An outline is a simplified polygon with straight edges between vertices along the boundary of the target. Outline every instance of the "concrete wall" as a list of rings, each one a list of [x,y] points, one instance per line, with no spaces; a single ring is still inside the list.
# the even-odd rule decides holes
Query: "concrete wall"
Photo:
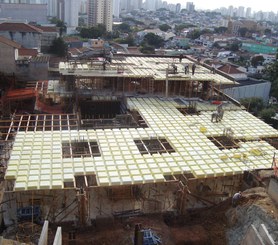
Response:
[[[269,234],[264,224],[261,224],[257,230],[254,225],[251,225],[247,231],[243,239],[240,244],[241,245],[275,245],[275,243],[271,236]]]
[[[0,31],[0,35],[5,37],[22,45],[23,47],[33,49],[37,49],[40,53],[41,49],[41,33],[29,32],[14,32],[4,31]]]
[[[89,187],[82,192],[74,189],[54,190],[32,190],[23,192],[9,193],[5,193],[4,200],[8,202],[2,206],[5,224],[10,225],[17,221],[16,212],[17,207],[26,207],[32,205],[32,200],[39,204],[42,212],[41,219],[56,223],[71,221],[77,225],[84,224],[90,225],[97,222],[97,220],[107,218],[113,220],[113,215],[120,214],[129,210],[138,210],[142,213],[161,213],[171,211],[183,212],[188,208],[197,208],[211,205],[227,198],[232,195],[238,190],[242,176],[238,175],[235,176],[200,179],[192,179],[188,181],[188,186],[183,189],[179,182],[175,181],[134,185],[107,187]],[[202,182],[204,188],[199,188]],[[188,194],[188,189],[192,194]]]
[[[269,195],[276,203],[277,205],[278,203],[278,181],[275,179],[271,179],[269,183],[269,185],[267,191]]]
[[[15,70],[16,65],[15,64],[15,50],[14,48],[2,43],[0,43],[0,72],[4,72],[10,74],[11,74],[16,71]]]
[[[51,46],[54,39],[59,37],[59,33],[57,32],[44,32],[42,33],[41,42],[41,52],[48,52],[50,47]]]
[[[267,103],[269,99],[269,95],[271,84],[270,82],[263,82],[265,83],[256,84],[252,85],[242,86],[224,89],[224,91],[223,92],[227,94],[233,98],[237,100],[244,99],[242,98],[258,97],[262,98],[265,103]]]

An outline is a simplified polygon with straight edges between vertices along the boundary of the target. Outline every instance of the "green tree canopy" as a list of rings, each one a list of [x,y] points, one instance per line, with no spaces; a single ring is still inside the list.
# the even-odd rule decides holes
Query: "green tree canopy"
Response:
[[[241,37],[245,37],[248,31],[248,28],[244,27],[240,28],[239,28],[238,32]]]
[[[256,97],[252,97],[248,98],[245,98],[240,100],[240,102],[248,111],[253,113],[254,115],[258,115],[258,112],[262,110],[264,108],[264,104],[262,98]]]
[[[270,90],[271,95],[277,98],[278,98],[278,52],[277,50],[276,58],[275,62],[274,62],[266,67],[264,71],[264,78],[268,80],[272,83],[271,86],[271,92]]]
[[[61,20],[56,17],[53,17],[50,21],[51,24],[55,24],[57,28],[58,26],[59,30],[59,32],[60,38],[65,32],[66,34],[67,28],[66,23],[65,23]]]
[[[56,55],[60,57],[65,57],[67,54],[67,49],[68,49],[67,45],[61,37],[54,39],[51,46],[50,45],[50,49],[49,52]]]
[[[170,28],[171,30],[171,26],[170,26],[167,24],[163,24],[159,26],[159,28],[160,30],[165,32],[169,30]]]
[[[121,32],[126,32],[126,33],[131,31],[130,25],[126,23],[122,22],[124,23],[122,23],[115,28],[117,29]]]
[[[142,45],[140,48],[140,52],[141,52],[145,54],[154,54],[155,52],[155,48],[153,46],[147,45]]]
[[[221,27],[218,27],[214,29],[216,33],[223,34],[226,32],[227,32],[228,28],[223,26],[219,26]]]
[[[276,113],[276,110],[275,109],[270,107],[271,108],[266,108],[262,109],[259,113],[259,117],[263,119],[266,122],[270,122],[272,116],[273,117],[274,117]]]
[[[114,41],[122,44],[128,44],[129,46],[133,46],[134,44],[134,39],[132,35],[130,33],[127,38],[122,39],[118,39]]]
[[[267,28],[264,30],[264,35],[269,36],[273,33],[272,32],[271,29]]]
[[[83,38],[96,38],[103,37],[106,33],[106,29],[104,25],[102,24],[97,24],[99,25],[88,28],[81,28],[80,31],[80,36]]]
[[[262,64],[264,61],[265,60],[263,56],[262,55],[258,55],[253,57],[252,57],[251,61],[251,65],[254,67],[257,67],[258,65],[262,65]]]
[[[143,44],[144,43],[145,43],[150,46],[152,46],[156,48],[159,48],[163,46],[164,42],[164,40],[159,36],[153,33],[149,33],[144,36]]]
[[[238,51],[240,46],[240,43],[238,42],[235,42],[231,43],[228,47],[228,49],[234,52]]]

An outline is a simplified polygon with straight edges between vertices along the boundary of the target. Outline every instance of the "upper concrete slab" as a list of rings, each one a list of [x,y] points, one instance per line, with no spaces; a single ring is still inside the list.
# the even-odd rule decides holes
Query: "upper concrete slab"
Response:
[[[178,71],[174,74],[168,73],[168,79],[188,81],[186,80],[203,81],[212,81],[216,84],[236,84],[236,82],[230,79],[224,77],[218,74],[213,74],[210,70],[199,64],[196,64],[195,74],[193,76],[190,67],[194,62],[184,57],[180,63],[178,58],[156,57],[124,57],[120,59],[113,59],[111,64],[106,64],[106,70],[103,70],[103,65],[102,67],[103,60],[98,60],[91,62],[59,62],[59,72],[64,75],[90,76],[101,77],[111,77],[115,76],[126,77],[132,77],[136,78],[141,77],[151,77],[155,80],[166,80],[166,70],[172,70],[172,64],[176,65]],[[185,64],[189,64],[189,73],[185,75],[184,68]]]

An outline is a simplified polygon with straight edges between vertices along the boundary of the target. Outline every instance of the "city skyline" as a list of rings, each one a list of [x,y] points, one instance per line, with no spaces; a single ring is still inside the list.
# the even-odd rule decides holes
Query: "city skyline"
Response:
[[[235,8],[239,8],[237,7],[242,6],[246,8],[250,7],[252,10],[257,12],[259,11],[268,12],[272,12],[277,13],[278,11],[278,3],[271,0],[259,1],[255,1],[249,0],[245,1],[235,0],[231,0],[223,2],[221,2],[218,0],[205,1],[199,0],[191,0],[187,2],[193,2],[194,5],[196,10],[205,10],[209,9],[211,10],[218,9],[222,7],[229,8],[227,7],[232,6]],[[171,3],[175,3],[173,4],[181,3],[183,9],[186,5],[186,3],[179,0],[169,0],[166,2]]]

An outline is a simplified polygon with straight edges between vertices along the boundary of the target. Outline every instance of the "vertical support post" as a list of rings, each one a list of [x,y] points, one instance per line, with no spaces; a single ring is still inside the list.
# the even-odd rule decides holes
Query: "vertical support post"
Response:
[[[166,84],[165,93],[165,97],[168,98],[168,88],[169,84],[168,77],[168,68],[166,68]]]

